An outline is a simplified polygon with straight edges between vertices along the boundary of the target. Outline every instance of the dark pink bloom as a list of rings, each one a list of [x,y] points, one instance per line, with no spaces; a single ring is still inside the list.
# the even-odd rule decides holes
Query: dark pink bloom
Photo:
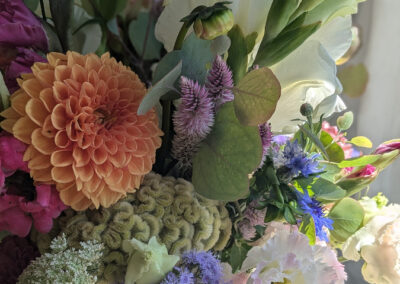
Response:
[[[362,169],[348,176],[348,178],[352,178],[367,177],[371,177],[376,175],[376,167],[373,166],[369,164]]]
[[[8,236],[0,242],[0,283],[5,284],[16,284],[19,276],[23,271],[30,263],[31,261],[40,256],[37,248],[28,240],[24,238],[20,238],[15,236]]]
[[[351,144],[347,143],[347,139],[342,135],[344,134],[338,134],[338,128],[335,126],[330,126],[329,122],[324,121],[322,124],[322,130],[328,133],[333,139],[343,150],[345,155],[345,159],[348,159],[353,157],[353,150],[354,150]]]
[[[230,101],[234,100],[234,95],[230,89],[233,85],[232,73],[225,61],[220,57],[222,56],[217,56],[214,61],[208,75],[207,80],[206,86],[208,90],[209,94],[213,101],[215,105],[216,111],[223,104]]]
[[[400,141],[394,141],[392,142],[387,142],[380,145],[378,147],[375,151],[375,154],[382,154],[393,151],[399,149],[400,149]]]
[[[8,45],[14,47],[25,47],[34,48],[47,51],[48,47],[47,37],[40,22],[25,5],[22,0],[0,0],[0,45]]]

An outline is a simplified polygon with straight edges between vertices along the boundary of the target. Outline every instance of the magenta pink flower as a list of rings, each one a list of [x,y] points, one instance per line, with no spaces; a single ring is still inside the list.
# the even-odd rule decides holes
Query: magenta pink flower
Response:
[[[328,133],[333,139],[343,150],[345,155],[345,159],[346,159],[352,158],[353,152],[353,148],[351,144],[346,142],[349,141],[342,135],[344,134],[338,134],[338,128],[335,126],[330,126],[329,122],[324,121],[322,124],[322,130]]]
[[[348,178],[369,177],[371,177],[376,175],[376,167],[369,164],[362,169],[356,172],[349,175]]]
[[[378,146],[379,147],[375,150],[375,154],[382,154],[393,151],[399,149],[400,149],[400,141],[390,141],[385,143],[384,143]]]

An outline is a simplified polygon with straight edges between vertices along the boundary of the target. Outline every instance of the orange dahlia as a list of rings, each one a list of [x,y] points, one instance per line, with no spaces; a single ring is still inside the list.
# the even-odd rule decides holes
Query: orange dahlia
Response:
[[[0,114],[6,118],[0,125],[3,129],[11,133],[17,138],[28,145],[23,159],[28,162],[31,175],[36,182],[41,183],[55,184],[63,202],[76,210],[83,210],[89,207],[108,207],[130,192],[139,187],[144,175],[150,171],[155,160],[155,150],[160,147],[162,133],[158,126],[158,120],[154,110],[149,111],[146,115],[137,116],[137,109],[146,92],[145,87],[134,72],[106,54],[100,58],[94,54],[84,55],[69,51],[67,54],[53,53],[48,54],[48,63],[35,63],[32,68],[33,74],[24,74],[18,82],[21,88],[11,96],[11,106]]]

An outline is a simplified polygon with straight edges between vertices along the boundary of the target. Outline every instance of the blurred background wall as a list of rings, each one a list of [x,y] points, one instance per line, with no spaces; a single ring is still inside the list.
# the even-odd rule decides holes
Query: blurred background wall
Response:
[[[400,0],[370,0],[360,4],[359,14],[353,17],[353,24],[360,28],[362,43],[360,50],[348,64],[364,63],[369,73],[369,81],[365,93],[359,98],[353,99],[343,95],[343,99],[355,115],[355,122],[350,131],[349,136],[358,135],[366,136],[371,139],[375,148],[381,142],[400,137],[400,19],[399,15],[400,5]],[[379,192],[383,192],[393,203],[400,203],[400,160],[397,160],[393,165],[385,170],[372,184],[369,191],[369,195],[374,195]],[[349,278],[347,284],[361,284],[366,283],[360,274],[361,264],[348,262],[346,266]]]

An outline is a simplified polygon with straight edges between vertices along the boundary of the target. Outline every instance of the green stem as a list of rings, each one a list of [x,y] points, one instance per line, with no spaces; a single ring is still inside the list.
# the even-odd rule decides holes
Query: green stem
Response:
[[[40,0],[40,5],[41,9],[42,17],[45,22],[47,21],[45,10],[45,9],[44,5],[43,0]]]
[[[191,25],[186,22],[185,22],[181,28],[175,42],[174,49],[175,50],[180,50],[182,47],[184,40],[189,29]]]
[[[160,173],[164,173],[164,163],[170,147],[171,141],[170,142],[171,136],[170,138],[171,130],[170,132],[171,126],[171,112],[172,102],[171,100],[167,100],[165,101],[161,101],[162,105],[163,112],[162,115],[162,130],[164,133],[164,135],[162,139],[162,144],[160,149],[158,150],[156,155],[157,159],[156,164],[157,164],[156,171]]]

